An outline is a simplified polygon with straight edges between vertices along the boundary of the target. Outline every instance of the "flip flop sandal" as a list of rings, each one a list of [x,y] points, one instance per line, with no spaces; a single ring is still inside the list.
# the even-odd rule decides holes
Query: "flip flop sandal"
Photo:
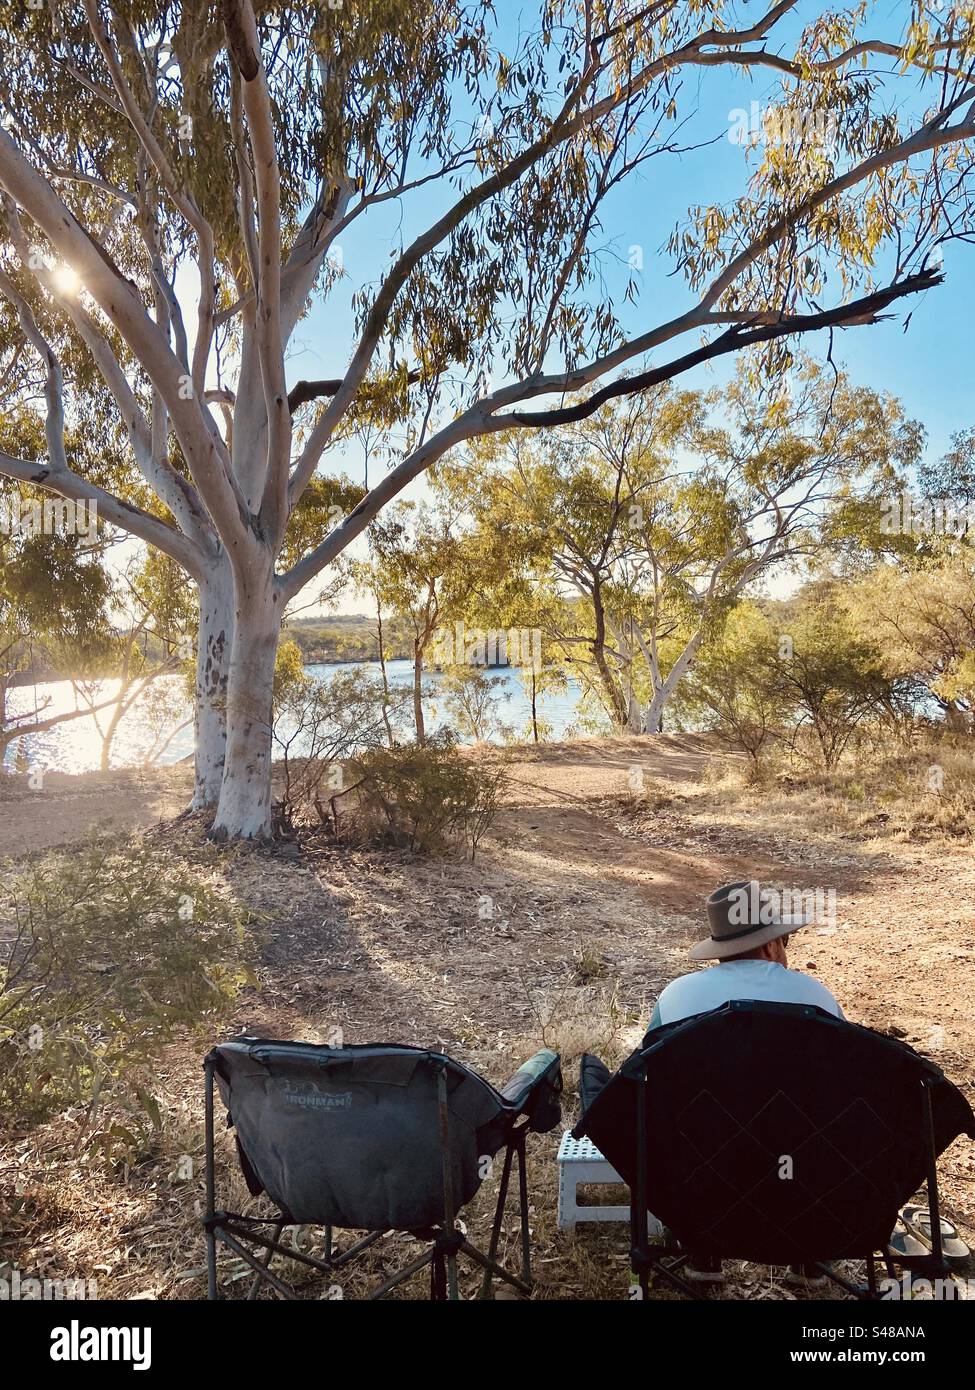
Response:
[[[908,1205],[900,1212],[900,1219],[911,1236],[922,1243],[930,1252],[933,1248],[933,1229],[929,1209],[920,1206]],[[955,1227],[948,1220],[941,1218],[942,1251],[945,1257],[951,1259],[965,1259],[970,1252],[966,1244],[961,1240]]]
[[[929,1257],[931,1253],[930,1247],[926,1246],[907,1230],[894,1229],[888,1242],[887,1250],[890,1256],[899,1261],[921,1259]]]

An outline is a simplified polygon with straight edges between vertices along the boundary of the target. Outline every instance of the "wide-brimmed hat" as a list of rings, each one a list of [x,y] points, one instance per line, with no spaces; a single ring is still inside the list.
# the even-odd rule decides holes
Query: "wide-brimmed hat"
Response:
[[[703,960],[728,958],[750,951],[807,924],[811,919],[806,916],[785,916],[779,910],[779,895],[763,887],[755,879],[723,885],[707,899],[706,905],[710,929],[710,937],[695,945],[690,952],[691,959]]]

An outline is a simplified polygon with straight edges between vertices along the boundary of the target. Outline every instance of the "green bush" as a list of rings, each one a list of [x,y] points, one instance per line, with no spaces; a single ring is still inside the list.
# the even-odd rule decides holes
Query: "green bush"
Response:
[[[386,840],[418,850],[440,851],[458,843],[466,844],[473,859],[479,842],[497,815],[507,786],[506,758],[494,750],[462,751],[445,738],[425,744],[367,750],[352,759],[359,822],[366,834],[379,834]]]
[[[326,682],[303,677],[289,684],[275,708],[274,742],[280,792],[274,803],[275,824],[284,834],[293,834],[303,820],[328,824],[333,813],[333,794],[342,790],[344,778],[341,764],[354,750],[379,746],[391,739],[410,695],[401,688],[385,689],[381,681],[359,670],[337,672]]]
[[[148,1089],[149,1066],[170,1039],[209,1024],[226,1011],[243,983],[256,983],[247,962],[246,914],[225,899],[201,871],[167,851],[131,840],[89,842],[80,849],[46,854],[21,872],[3,874],[0,904],[0,1105],[8,1122],[29,1124],[66,1105],[89,1105],[92,1113],[110,1095],[124,1093],[158,1127],[158,1112]]]

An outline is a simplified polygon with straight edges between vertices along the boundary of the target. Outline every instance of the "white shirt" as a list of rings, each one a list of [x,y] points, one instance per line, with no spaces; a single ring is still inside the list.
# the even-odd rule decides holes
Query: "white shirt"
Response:
[[[787,968],[776,962],[749,959],[723,962],[675,979],[662,992],[655,1007],[649,1026],[653,1028],[714,1009],[732,1000],[756,1000],[815,1005],[840,1018],[844,1017],[841,1007],[830,991],[813,977]]]

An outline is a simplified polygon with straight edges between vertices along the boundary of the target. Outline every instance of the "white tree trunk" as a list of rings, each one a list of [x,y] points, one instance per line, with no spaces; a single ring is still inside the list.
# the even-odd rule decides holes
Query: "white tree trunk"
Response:
[[[216,838],[233,837],[264,839],[270,836],[272,698],[275,662],[281,627],[282,598],[275,583],[272,566],[256,568],[237,582],[234,628],[227,693],[227,736],[225,765],[213,833]]]
[[[228,680],[234,628],[234,606],[233,581],[229,563],[224,560],[212,570],[199,587],[200,616],[195,687],[195,784],[193,802],[193,810],[216,808],[224,775],[227,738],[227,702]]]
[[[646,708],[644,723],[644,733],[661,733],[664,710],[680,682],[687,673],[700,646],[703,635],[699,630],[689,641],[664,680],[660,682]]]

